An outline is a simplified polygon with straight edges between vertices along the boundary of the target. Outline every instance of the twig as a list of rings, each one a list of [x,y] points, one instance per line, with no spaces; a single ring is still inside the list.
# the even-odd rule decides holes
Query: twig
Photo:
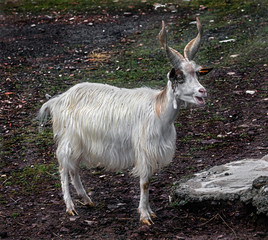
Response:
[[[236,231],[235,233],[234,229],[229,226],[228,224],[218,212],[217,214],[210,219],[206,222],[200,225],[201,226],[203,226],[207,224],[217,217],[218,216],[229,229],[232,229],[231,230],[235,236],[235,238],[237,238]]]
[[[75,201],[79,203],[84,206],[88,205],[84,203],[77,199]]]
[[[25,224],[21,223],[16,221],[16,223],[22,226],[25,226]]]
[[[57,234],[53,232],[52,233],[55,237],[59,237],[60,239],[60,235]]]
[[[237,237],[237,236],[233,228],[230,227],[227,223],[221,216],[219,213],[218,215],[224,223],[229,229],[232,229],[230,230],[234,233],[235,237],[236,239]]]
[[[127,218],[118,218],[118,220],[123,221],[133,220],[132,219],[134,218],[129,218],[125,217]]]
[[[200,224],[200,226],[203,226],[207,224],[217,217],[218,213],[215,215],[210,219],[204,223]]]
[[[21,198],[23,197],[16,199],[18,200],[16,200],[11,197],[9,198],[13,201],[15,202],[13,203],[16,203],[24,198]]]
[[[46,172],[47,174],[51,176],[55,179],[57,179],[57,175],[56,177],[57,173],[52,173],[52,174],[47,171]]]

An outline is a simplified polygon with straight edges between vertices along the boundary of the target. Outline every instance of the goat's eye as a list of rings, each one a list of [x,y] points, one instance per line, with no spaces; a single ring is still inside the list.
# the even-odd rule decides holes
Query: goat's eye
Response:
[[[177,81],[179,84],[183,84],[185,82],[185,78],[183,74],[182,75],[178,75],[177,77]]]

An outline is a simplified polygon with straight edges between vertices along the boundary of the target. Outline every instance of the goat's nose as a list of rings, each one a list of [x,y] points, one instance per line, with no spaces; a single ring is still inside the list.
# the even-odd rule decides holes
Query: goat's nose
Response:
[[[207,92],[205,88],[201,88],[198,90],[201,94],[206,95],[207,93]]]

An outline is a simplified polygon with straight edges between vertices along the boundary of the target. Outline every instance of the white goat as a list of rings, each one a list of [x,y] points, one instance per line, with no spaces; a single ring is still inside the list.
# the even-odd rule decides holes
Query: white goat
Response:
[[[159,34],[160,41],[174,67],[168,75],[168,81],[166,87],[161,91],[147,88],[131,89],[126,89],[95,83],[81,83],[74,86],[67,91],[45,103],[40,110],[39,115],[41,120],[46,119],[48,114],[52,116],[54,136],[58,145],[56,154],[59,162],[62,189],[67,213],[71,215],[77,214],[70,195],[68,173],[69,173],[78,195],[82,197],[86,205],[93,206],[93,202],[87,194],[81,182],[79,174],[79,165],[82,161],[91,167],[102,166],[109,170],[117,170],[133,167],[133,174],[140,177],[140,202],[138,208],[141,222],[149,225],[153,223],[151,217],[156,217],[149,205],[149,179],[155,171],[170,163],[173,157],[175,149],[176,135],[174,124],[180,106],[184,101],[198,105],[205,105],[204,99],[207,95],[205,88],[198,82],[198,75],[206,73],[211,69],[203,69],[192,61],[199,47],[202,27],[197,17],[198,36],[188,43],[184,50],[184,57],[174,49],[167,47],[165,25],[162,21],[162,28]]]

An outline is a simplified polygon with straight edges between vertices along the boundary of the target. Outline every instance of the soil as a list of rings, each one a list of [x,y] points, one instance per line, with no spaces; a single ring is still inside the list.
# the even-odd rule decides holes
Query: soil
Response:
[[[139,37],[139,32],[159,25],[162,19],[175,20],[174,14],[168,13],[159,14],[154,12],[140,14],[95,16],[86,15],[72,16],[65,15],[15,16],[2,16],[0,23],[0,63],[1,81],[0,85],[1,103],[1,138],[12,145],[10,151],[1,157],[1,180],[0,197],[0,238],[7,239],[200,239],[268,239],[267,217],[258,215],[253,207],[237,202],[209,202],[201,204],[192,204],[179,207],[172,200],[173,183],[205,168],[248,157],[263,157],[267,152],[267,136],[265,130],[267,124],[266,105],[268,100],[263,97],[267,75],[262,64],[242,73],[236,65],[227,69],[217,69],[211,73],[206,87],[211,90],[211,104],[203,108],[182,110],[177,121],[177,150],[173,162],[153,177],[150,187],[150,196],[151,206],[157,216],[152,226],[140,225],[137,209],[139,197],[139,180],[131,176],[128,171],[113,173],[106,172],[101,169],[94,169],[90,171],[84,166],[81,170],[81,177],[86,189],[90,191],[96,207],[88,208],[80,204],[72,187],[71,191],[79,216],[71,217],[66,215],[65,208],[60,187],[55,185],[60,183],[58,175],[54,176],[47,175],[47,179],[39,183],[32,192],[25,192],[21,186],[9,186],[4,183],[12,173],[18,172],[24,168],[38,163],[47,164],[57,162],[54,156],[55,144],[46,144],[42,147],[36,143],[22,143],[14,139],[20,139],[25,128],[31,129],[30,134],[37,134],[37,127],[33,120],[40,105],[45,100],[43,89],[45,84],[51,84],[52,74],[58,74],[57,69],[70,73],[88,67],[88,63],[74,59],[83,58],[84,54],[99,48],[106,50],[116,44],[121,48],[128,48],[128,36]],[[224,76],[232,80],[216,89],[214,82]],[[72,84],[66,81],[60,84],[65,88]],[[255,72],[255,77],[248,83],[249,76]],[[226,76],[227,72],[236,72],[235,76]],[[254,94],[248,94],[245,90],[257,90]],[[74,51],[72,46],[77,46],[83,51]],[[44,76],[45,70],[51,70],[50,75]],[[242,81],[239,88],[235,87]],[[45,83],[44,78],[48,79]]]

